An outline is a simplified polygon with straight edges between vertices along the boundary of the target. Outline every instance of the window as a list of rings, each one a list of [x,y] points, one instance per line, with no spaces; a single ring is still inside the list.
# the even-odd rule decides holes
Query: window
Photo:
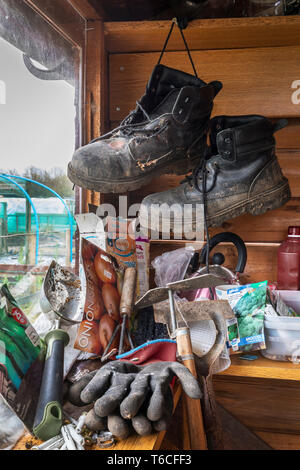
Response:
[[[7,281],[17,296],[27,298],[27,292],[39,292],[43,275],[52,259],[56,259],[60,264],[74,267],[75,253],[74,235],[76,226],[73,216],[75,205],[75,194],[66,174],[67,165],[75,148],[80,143],[81,63],[82,48],[69,35],[59,30],[34,9],[21,0],[0,0],[0,274],[0,283]],[[68,17],[68,29],[74,19],[74,39],[84,35],[85,21],[72,10],[75,16]],[[58,13],[63,14],[59,9],[65,2],[51,0],[42,2],[46,10],[58,3]]]

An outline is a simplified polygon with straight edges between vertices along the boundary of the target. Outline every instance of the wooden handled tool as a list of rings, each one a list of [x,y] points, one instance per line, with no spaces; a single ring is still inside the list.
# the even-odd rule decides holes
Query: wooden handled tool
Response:
[[[133,308],[134,301],[135,295],[136,284],[137,272],[135,268],[130,267],[125,270],[124,280],[123,285],[121,298],[120,305],[120,314],[123,318],[121,333],[119,348],[118,354],[121,355],[123,352],[124,341],[126,329],[127,318],[130,318]],[[130,337],[127,332],[128,337]]]
[[[188,426],[191,450],[207,450],[207,441],[204,427],[202,411],[201,405],[201,401],[189,398],[187,395],[184,395],[184,404],[188,417],[189,415]],[[176,332],[177,351],[182,360],[182,362],[197,379],[197,375],[194,357],[191,342],[190,331],[188,327],[178,328]]]
[[[177,347],[177,351],[183,363],[190,371],[197,379],[197,375],[190,334],[190,331],[188,327],[181,328],[177,328],[177,323],[174,302],[174,293],[170,288],[168,292],[169,296],[170,315],[171,319],[172,336],[176,338]],[[192,399],[185,395],[184,398],[184,405],[189,416],[188,427],[190,444],[192,450],[207,450],[207,443],[202,414],[201,401],[199,400]]]
[[[121,298],[120,303],[120,312],[121,316],[127,315],[130,316],[133,308],[134,299],[135,295],[136,281],[137,272],[135,268],[128,267],[125,271],[123,285]]]

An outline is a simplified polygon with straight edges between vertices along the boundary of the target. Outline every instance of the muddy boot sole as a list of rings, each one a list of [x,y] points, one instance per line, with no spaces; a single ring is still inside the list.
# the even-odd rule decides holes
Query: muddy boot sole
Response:
[[[88,190],[92,190],[103,193],[124,193],[136,190],[148,184],[151,180],[164,174],[168,174],[185,175],[196,167],[200,163],[200,158],[190,159],[186,157],[185,158],[156,168],[144,175],[142,174],[134,178],[129,178],[122,180],[102,180],[90,178],[81,175],[77,172],[73,170],[71,163],[68,164],[68,177],[75,185]]]
[[[289,184],[287,179],[283,179],[285,180],[279,185],[265,192],[248,199],[248,200],[230,207],[230,209],[224,210],[213,217],[208,217],[208,227],[218,227],[224,222],[242,215],[248,213],[252,215],[260,215],[270,210],[274,210],[279,208],[286,204],[291,198],[291,194]]]
[[[270,210],[278,209],[287,203],[292,198],[288,181],[285,177],[283,182],[267,191],[256,195],[251,198],[244,200],[237,204],[231,206],[219,212],[212,217],[207,218],[208,227],[220,227],[224,222],[248,213],[252,215],[260,215]],[[181,219],[177,222],[176,218],[171,217],[170,224],[171,233],[181,233],[182,229],[182,221]],[[149,233],[151,226],[146,219],[142,218],[140,213],[139,222],[143,233]],[[192,228],[193,232],[199,231],[199,227],[196,227],[196,221],[192,219]],[[162,234],[162,221],[160,216],[159,223],[159,233]]]

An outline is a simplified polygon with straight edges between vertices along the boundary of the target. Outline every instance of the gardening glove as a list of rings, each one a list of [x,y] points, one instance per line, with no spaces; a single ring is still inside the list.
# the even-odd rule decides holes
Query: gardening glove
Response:
[[[120,414],[125,419],[131,419],[137,415],[147,396],[147,404],[146,415],[149,420],[155,422],[163,418],[166,411],[169,415],[173,410],[173,396],[170,385],[174,377],[178,377],[185,393],[191,398],[200,399],[201,395],[200,389],[197,381],[187,368],[183,365],[177,362],[158,362],[145,366],[137,366],[140,370],[131,384],[130,391],[120,405]]]
[[[146,435],[152,433],[152,427],[157,431],[165,430],[169,419],[172,415],[173,409],[173,396],[170,385],[175,375],[179,378],[186,394],[192,398],[201,398],[201,393],[197,381],[188,370],[182,364],[175,362],[158,362],[145,366],[138,366],[128,362],[116,361],[104,365],[97,373],[89,374],[70,388],[69,400],[74,404],[87,404],[95,401],[93,419],[95,415],[100,418],[108,417],[108,429],[115,435],[119,437],[128,434],[130,421],[136,432],[140,435]],[[85,423],[89,428],[89,417]]]
[[[130,385],[134,380],[139,371],[139,367],[129,362],[113,361],[106,364],[99,369],[96,374],[89,374],[77,383],[76,396],[77,399],[86,405],[95,402],[94,409],[96,413],[99,417],[106,417],[113,413],[114,411],[119,409],[121,403],[130,390]]]
[[[125,420],[117,413],[112,414],[107,417],[103,418],[97,416],[93,407],[87,414],[85,420],[85,424],[89,430],[99,433],[98,432],[104,431],[108,429],[113,435],[121,439],[125,439],[129,436],[131,429],[128,421]]]

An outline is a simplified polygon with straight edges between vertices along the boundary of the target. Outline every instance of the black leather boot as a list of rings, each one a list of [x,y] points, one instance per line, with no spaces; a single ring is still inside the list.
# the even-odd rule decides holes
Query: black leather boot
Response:
[[[220,82],[214,82],[207,84],[197,77],[160,65],[156,65],[146,89],[146,93],[137,104],[135,111],[131,112],[118,128],[76,151],[68,167],[68,176],[73,183],[84,188],[105,193],[111,192],[118,193],[135,190],[148,183],[152,178],[166,173],[185,174],[195,168],[204,152],[210,115],[213,107],[213,99],[223,86]]]
[[[219,116],[212,119],[210,126],[210,154],[204,164],[200,163],[199,167],[176,188],[160,193],[147,196],[142,202],[140,210],[140,224],[146,229],[151,229],[151,219],[156,220],[163,204],[173,208],[171,224],[171,229],[177,233],[182,225],[182,217],[183,209],[192,206],[192,214],[193,230],[196,230],[195,221],[197,206],[203,209],[203,204],[206,199],[207,226],[212,227],[219,226],[225,221],[246,213],[257,215],[282,206],[289,200],[291,195],[288,180],[283,175],[275,153],[275,141],[273,133],[287,125],[287,120],[281,120],[273,125],[266,117],[251,115],[249,116]]]

